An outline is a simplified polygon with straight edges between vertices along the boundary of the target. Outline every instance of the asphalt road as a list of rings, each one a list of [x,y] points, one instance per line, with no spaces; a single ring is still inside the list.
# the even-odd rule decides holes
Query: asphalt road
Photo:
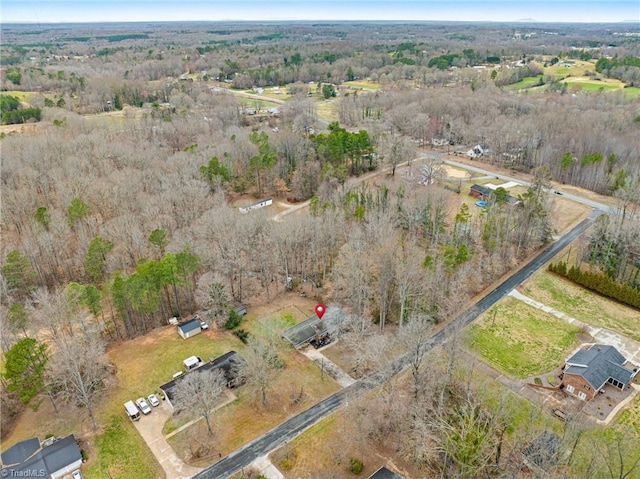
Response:
[[[357,395],[382,383],[388,376],[397,374],[409,365],[409,355],[404,355],[395,360],[385,371],[376,373],[353,384],[332,395],[308,409],[275,427],[263,435],[227,456],[203,471],[195,475],[192,479],[222,479],[227,478],[241,470],[259,457],[266,455],[338,409],[344,400],[351,395]],[[486,295],[470,308],[462,313],[428,340],[427,351],[443,343],[456,331],[466,326],[525,280],[589,227],[604,211],[594,210],[590,215],[571,230],[545,249],[527,264]]]
[[[446,158],[444,153],[434,152],[432,153],[424,153],[420,156],[427,158],[434,158],[446,164],[485,175],[495,177],[507,181],[511,181],[524,186],[530,186],[531,183],[523,180],[511,177],[488,170],[452,160]],[[614,213],[615,209],[607,205],[579,196],[562,192],[561,196],[571,200],[588,206],[592,208],[597,209],[610,214]]]

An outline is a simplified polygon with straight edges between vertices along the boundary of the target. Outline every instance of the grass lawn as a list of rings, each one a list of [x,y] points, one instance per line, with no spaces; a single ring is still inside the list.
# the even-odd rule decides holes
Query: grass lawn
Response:
[[[381,85],[378,83],[366,80],[357,80],[353,81],[348,81],[343,83],[342,85],[349,87],[359,88],[365,90],[377,90],[381,88]]]
[[[554,317],[511,298],[507,297],[484,314],[468,331],[465,339],[467,346],[493,367],[509,376],[522,379],[549,371],[561,364],[566,356],[577,344],[576,336],[580,329]]]
[[[3,90],[2,95],[9,95],[18,98],[19,101],[23,102],[28,104],[31,100],[32,96],[33,98],[34,93],[30,92],[18,91],[4,91]]]
[[[319,118],[326,121],[330,122],[337,121],[338,117],[335,110],[335,106],[333,101],[326,101],[322,100],[316,104],[316,110]]]
[[[254,109],[260,112],[264,112],[270,108],[281,107],[279,103],[275,102],[271,102],[266,100],[252,98],[240,96],[236,96],[237,101],[243,108],[248,109]]]
[[[320,380],[321,372],[317,366],[297,351],[287,348],[280,351],[280,357],[284,360],[285,366],[267,392],[268,403],[263,406],[259,394],[246,385],[234,390],[237,400],[220,409],[213,414],[213,422],[216,426],[214,449],[224,455],[231,452],[290,417],[302,411],[341,388],[331,379]],[[188,456],[186,442],[191,428],[187,428],[169,439],[170,444],[182,458]]]
[[[145,336],[131,340],[117,346],[108,352],[109,359],[116,366],[118,383],[110,389],[108,402],[102,405],[100,413],[100,422],[107,425],[103,433],[97,436],[94,443],[96,450],[97,462],[92,462],[87,469],[89,477],[104,478],[129,477],[146,478],[163,477],[164,473],[143,440],[123,412],[123,403],[156,392],[159,385],[171,380],[173,374],[184,367],[182,361],[192,355],[199,356],[205,359],[218,356],[232,349],[237,349],[242,343],[229,333],[210,330],[201,334],[185,340],[180,337],[173,326],[165,326]]]
[[[640,342],[640,315],[639,311],[603,297],[565,279],[552,274],[545,270],[539,270],[524,285],[522,293],[593,326],[603,327],[621,334]]]
[[[622,90],[624,94],[628,95],[628,96],[636,98],[640,97],[640,87],[627,87]]]
[[[102,433],[95,438],[93,444],[94,448],[93,455],[90,451],[90,462],[83,467],[83,476],[90,478],[103,478],[107,479],[124,478],[157,479],[165,476],[164,472],[130,421],[122,414],[111,416]]]
[[[538,85],[538,84],[542,78],[542,75],[538,75],[534,77],[526,77],[519,81],[515,83],[505,86],[505,89],[510,90],[518,90],[527,89]]]
[[[584,76],[586,71],[595,72],[595,63],[587,61],[568,59],[570,60],[561,60],[555,65],[544,68],[544,74],[553,75],[557,78],[565,78],[568,76],[572,76],[577,77]]]
[[[625,426],[629,426],[634,429],[636,435],[640,441],[640,400],[640,395],[637,395],[634,399],[632,403],[626,407],[622,413],[618,417],[615,424],[617,424]],[[640,450],[640,443],[639,441],[638,446]]]
[[[566,83],[569,88],[577,88],[577,89],[591,92],[600,91],[604,91],[621,90],[620,86],[614,84],[597,81],[575,81],[565,80],[564,83]]]

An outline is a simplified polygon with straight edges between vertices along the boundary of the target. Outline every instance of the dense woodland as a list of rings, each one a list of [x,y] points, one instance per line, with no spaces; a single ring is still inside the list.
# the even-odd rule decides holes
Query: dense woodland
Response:
[[[38,109],[37,131],[2,135],[2,350],[8,353],[17,343],[36,383],[3,382],[3,409],[17,411],[19,402],[34,406],[43,393],[52,401],[73,400],[91,414],[91,405],[110,372],[102,351],[110,344],[147,333],[173,316],[186,317],[199,310],[224,324],[226,318],[219,305],[234,300],[260,304],[301,283],[310,283],[316,296],[330,298],[351,313],[351,333],[360,339],[384,332],[387,323],[410,328],[418,315],[430,324],[448,321],[462,304],[551,238],[549,187],[551,179],[615,197],[621,215],[603,219],[579,260],[633,288],[639,288],[640,101],[621,92],[571,92],[546,79],[547,88],[522,94],[503,88],[518,75],[537,75],[534,65],[550,58],[598,58],[598,72],[637,85],[640,67],[628,58],[640,57],[640,42],[630,26],[521,25],[337,24],[229,24],[54,26],[3,26],[3,88],[2,117],[5,123],[22,122],[11,112]],[[530,174],[534,182],[515,209],[498,194],[480,216],[472,216],[455,192],[440,185],[438,165],[427,165],[428,183],[358,181],[359,176],[414,159],[418,145],[426,145],[436,136],[445,136],[456,150],[482,143],[491,145],[490,163]],[[227,88],[278,86],[292,94],[276,116],[247,117],[252,102],[229,95]],[[274,222],[264,210],[241,216],[234,202],[267,197],[311,200],[309,213]],[[436,416],[414,416],[432,428],[447,400],[473,415],[479,414],[470,391],[436,401],[416,385],[416,404],[438,404]],[[327,84],[335,87],[336,123],[319,119],[317,98]],[[372,437],[415,433],[397,429],[392,414],[387,425],[372,425]],[[344,81],[366,79],[381,84],[377,91],[342,89]],[[94,359],[92,371],[73,363],[75,346]],[[473,66],[503,65],[497,76]],[[30,96],[19,105],[11,99],[23,92]],[[406,456],[425,461],[417,447]],[[481,427],[505,429],[492,419]],[[481,470],[491,472],[493,465],[485,458]]]

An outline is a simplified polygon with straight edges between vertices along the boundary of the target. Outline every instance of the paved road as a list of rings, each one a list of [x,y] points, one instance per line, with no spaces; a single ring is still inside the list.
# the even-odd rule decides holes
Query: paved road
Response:
[[[222,479],[227,478],[247,466],[256,459],[267,454],[296,436],[320,420],[335,412],[349,395],[357,395],[382,383],[388,376],[397,374],[408,366],[410,359],[406,354],[393,361],[389,368],[354,383],[313,406],[309,409],[287,420],[253,441],[232,453],[203,471],[195,475],[192,479]],[[427,350],[431,350],[438,345],[442,344],[456,331],[469,324],[531,275],[589,227],[603,212],[595,209],[590,215],[557,241],[546,248],[540,254],[486,295],[473,306],[461,314],[427,341]]]
[[[526,181],[501,174],[482,168],[473,166],[452,160],[446,158],[444,153],[434,152],[432,153],[422,153],[421,156],[427,158],[435,158],[446,164],[471,171],[508,181],[512,181],[520,185],[529,187],[531,183]],[[563,192],[561,196],[571,200],[605,212],[611,214],[615,212],[615,208],[613,208],[608,205],[572,194]]]

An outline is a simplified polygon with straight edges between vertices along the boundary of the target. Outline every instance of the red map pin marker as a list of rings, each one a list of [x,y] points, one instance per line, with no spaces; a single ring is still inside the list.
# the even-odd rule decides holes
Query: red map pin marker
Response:
[[[326,309],[325,305],[321,304],[317,304],[315,307],[315,312],[319,319],[322,319],[323,316],[326,310]]]

